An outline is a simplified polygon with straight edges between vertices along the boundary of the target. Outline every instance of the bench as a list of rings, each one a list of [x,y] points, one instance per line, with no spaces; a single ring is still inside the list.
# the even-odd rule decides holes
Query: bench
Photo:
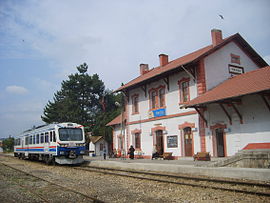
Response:
[[[197,152],[193,157],[195,162],[195,160],[210,161],[211,157],[209,152]]]
[[[166,160],[173,160],[172,152],[164,152],[163,155],[163,159]]]

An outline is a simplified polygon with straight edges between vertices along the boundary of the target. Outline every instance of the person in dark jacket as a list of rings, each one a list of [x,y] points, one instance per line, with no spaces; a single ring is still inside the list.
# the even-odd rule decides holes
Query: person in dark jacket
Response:
[[[135,148],[131,145],[128,152],[129,153],[129,157],[130,159],[134,159],[134,156]]]

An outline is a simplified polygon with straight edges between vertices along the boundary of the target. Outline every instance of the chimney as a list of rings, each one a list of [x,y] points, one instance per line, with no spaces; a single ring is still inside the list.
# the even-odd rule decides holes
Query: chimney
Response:
[[[168,55],[164,54],[160,54],[159,57],[160,62],[160,66],[164,66],[168,64]]]
[[[222,36],[222,31],[218,29],[212,29],[211,31],[212,41],[212,45],[215,46],[219,44],[223,41]]]
[[[149,67],[148,64],[140,64],[140,75],[143,75],[149,71]]]

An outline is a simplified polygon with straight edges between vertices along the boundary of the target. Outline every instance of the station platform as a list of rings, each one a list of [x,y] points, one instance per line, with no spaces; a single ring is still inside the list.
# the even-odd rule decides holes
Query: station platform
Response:
[[[155,172],[165,172],[177,174],[184,174],[200,176],[205,176],[219,178],[229,178],[245,180],[250,180],[259,181],[270,182],[270,169],[260,168],[244,168],[222,167],[209,167],[207,166],[221,159],[219,158],[214,158],[210,161],[194,161],[192,157],[185,157],[178,160],[161,160],[141,159],[137,159],[131,160],[127,158],[126,159],[120,158],[108,158],[105,160],[100,156],[96,157],[84,156],[86,163],[90,166],[123,169],[132,170],[141,170]]]

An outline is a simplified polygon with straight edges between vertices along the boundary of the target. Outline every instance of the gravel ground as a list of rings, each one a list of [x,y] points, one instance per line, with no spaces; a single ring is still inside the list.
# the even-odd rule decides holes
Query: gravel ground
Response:
[[[102,174],[94,172],[86,172],[78,170],[73,166],[47,166],[43,163],[21,160],[11,157],[6,157],[0,156],[0,161],[17,168],[65,187],[73,189],[87,195],[95,197],[106,202],[193,202],[270,202],[270,198],[252,195],[209,189],[196,188],[188,186],[184,186],[172,184],[161,183],[150,181]],[[56,186],[49,185],[45,182],[30,179],[23,182],[23,188],[21,185],[19,173],[10,173],[10,175],[5,175],[10,170],[1,164],[0,173],[0,187],[0,200],[6,200],[3,202],[42,202],[41,198],[35,195],[25,188],[35,188],[35,191],[39,191],[39,195],[43,198],[44,196],[48,198],[50,193],[53,199],[49,199],[49,202],[84,202],[83,198],[70,191],[59,190]]]

